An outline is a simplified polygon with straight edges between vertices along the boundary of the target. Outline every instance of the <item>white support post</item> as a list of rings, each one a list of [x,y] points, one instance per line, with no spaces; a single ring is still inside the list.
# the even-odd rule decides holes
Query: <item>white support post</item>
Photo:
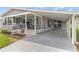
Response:
[[[34,14],[34,24],[35,36],[36,34],[36,16]]]
[[[66,30],[69,37],[69,32],[68,34],[69,30],[68,32],[69,26],[68,25],[68,21],[66,21]]]
[[[43,29],[43,20],[41,16],[41,29]]]
[[[76,28],[75,17],[77,15],[73,15],[72,18],[72,44],[75,44],[76,40]]]
[[[70,26],[70,20],[72,19],[69,19],[68,24],[68,34],[70,38],[71,36],[71,34],[70,29],[71,31]]]
[[[6,25],[7,23],[6,29],[8,29],[8,25],[9,27],[8,22],[8,18],[10,17],[7,17],[6,20]]]
[[[11,17],[12,24],[11,28],[13,31],[13,17]]]
[[[70,37],[70,28],[69,24],[70,22],[70,18],[66,23],[66,28],[68,36]]]
[[[25,34],[27,34],[27,14],[25,14]]]
[[[1,27],[4,29],[6,24]],[[4,21],[3,22],[4,24],[6,19],[4,18],[3,18]]]
[[[12,26],[11,26],[13,29],[13,22],[14,24],[13,20],[13,16],[11,20],[12,20]]]
[[[8,16],[6,19],[6,23],[8,26]]]

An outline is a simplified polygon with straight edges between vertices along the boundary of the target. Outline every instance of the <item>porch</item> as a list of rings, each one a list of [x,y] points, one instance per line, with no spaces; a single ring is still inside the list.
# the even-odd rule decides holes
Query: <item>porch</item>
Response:
[[[46,31],[51,30],[55,28],[61,28],[61,29],[65,28],[66,30],[66,21],[54,20],[53,19],[46,16],[41,16],[43,15],[36,14],[32,12],[28,12],[24,13],[18,14],[7,16],[4,17],[3,29],[9,30],[9,31],[13,33],[24,34],[30,36],[38,34],[38,33]],[[64,25],[63,26],[63,24],[64,24]]]
[[[42,21],[42,16],[41,16],[37,14],[35,14],[31,12],[25,12],[27,13],[23,13],[9,16],[4,17],[3,27],[2,28],[6,30],[8,30],[13,33],[23,34],[28,35],[36,35],[36,33],[38,33],[42,31],[43,31],[42,23],[43,19]]]

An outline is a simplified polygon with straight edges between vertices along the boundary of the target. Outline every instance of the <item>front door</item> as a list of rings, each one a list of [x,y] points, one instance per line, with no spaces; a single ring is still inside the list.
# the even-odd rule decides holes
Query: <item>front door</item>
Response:
[[[62,22],[60,21],[55,20],[54,23],[54,28],[61,28],[61,26]]]

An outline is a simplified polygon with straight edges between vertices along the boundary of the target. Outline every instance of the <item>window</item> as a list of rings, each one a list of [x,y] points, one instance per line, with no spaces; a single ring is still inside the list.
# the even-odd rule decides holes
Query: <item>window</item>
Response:
[[[48,19],[48,27],[50,28],[51,25],[50,22],[51,19]]]
[[[36,27],[37,29],[41,29],[41,18],[38,16],[36,16]]]
[[[37,16],[36,19],[36,23],[39,24],[39,20]]]
[[[13,19],[13,23],[16,23],[16,20],[14,16]]]
[[[10,16],[8,19],[8,25],[12,25],[12,18]]]
[[[5,17],[5,20],[3,24],[3,25],[7,25],[7,19]]]

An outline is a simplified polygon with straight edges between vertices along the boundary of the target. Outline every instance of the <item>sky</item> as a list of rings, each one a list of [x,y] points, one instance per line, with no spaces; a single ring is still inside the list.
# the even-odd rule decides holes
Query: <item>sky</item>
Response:
[[[29,9],[42,10],[52,10],[57,11],[55,10],[62,11],[79,11],[79,7],[28,7]],[[5,12],[10,8],[6,7],[0,7],[0,14],[1,14]]]

